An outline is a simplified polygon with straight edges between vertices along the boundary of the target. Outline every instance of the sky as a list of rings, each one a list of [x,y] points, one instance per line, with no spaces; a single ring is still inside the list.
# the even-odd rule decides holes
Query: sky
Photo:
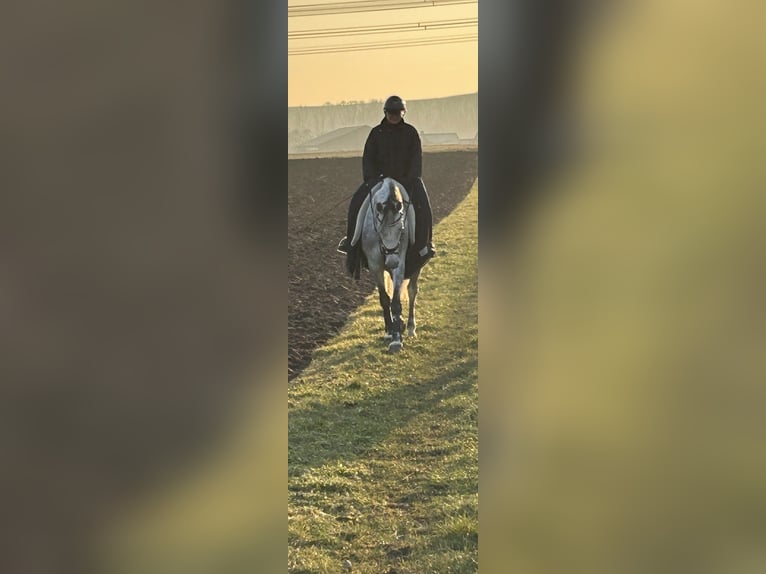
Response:
[[[288,0],[288,106],[318,106],[330,102],[382,100],[395,93],[406,100],[434,98],[478,92],[478,1],[467,0],[462,4],[437,5],[439,1],[455,2],[457,0],[435,0],[437,4],[423,7],[390,9],[397,4],[416,5],[418,0],[347,0],[340,5],[339,0]],[[333,6],[331,15],[291,16],[309,7],[326,7]],[[375,43],[400,44],[396,47],[350,51],[350,47],[358,48]],[[324,34],[331,29],[344,32],[363,32],[354,35],[337,37],[316,36],[317,31]],[[387,10],[349,13],[349,7],[384,6]],[[308,54],[304,52],[338,46],[343,51],[332,53]],[[390,32],[352,29],[386,26],[397,28]],[[431,22],[430,29],[401,29]],[[461,37],[474,37],[469,41],[454,42]],[[447,39],[449,43],[427,44]],[[309,37],[297,37],[301,34],[309,33]]]

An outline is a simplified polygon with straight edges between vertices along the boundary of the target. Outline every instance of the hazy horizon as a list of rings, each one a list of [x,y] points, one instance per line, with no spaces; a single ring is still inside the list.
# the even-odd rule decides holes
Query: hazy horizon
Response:
[[[305,105],[289,105],[288,108],[297,108],[320,107],[340,105],[371,104],[384,102],[387,96],[383,96],[364,100],[356,100],[350,99],[341,101],[329,102],[330,101],[319,104]],[[440,96],[416,98],[417,97],[402,98],[406,101],[419,101],[437,99],[441,99],[478,94],[478,90],[467,92],[444,95]]]

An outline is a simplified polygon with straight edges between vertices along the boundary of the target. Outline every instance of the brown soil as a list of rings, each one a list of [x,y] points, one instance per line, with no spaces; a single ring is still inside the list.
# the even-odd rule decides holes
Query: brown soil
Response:
[[[288,379],[292,379],[309,364],[313,350],[339,332],[351,313],[375,288],[369,273],[364,272],[358,281],[347,275],[344,268],[345,256],[336,252],[337,243],[345,233],[348,204],[351,196],[361,182],[361,157],[290,159],[288,165]],[[467,194],[478,174],[478,150],[423,152],[423,178],[430,197],[435,224],[452,211]],[[438,258],[438,235],[434,240]]]

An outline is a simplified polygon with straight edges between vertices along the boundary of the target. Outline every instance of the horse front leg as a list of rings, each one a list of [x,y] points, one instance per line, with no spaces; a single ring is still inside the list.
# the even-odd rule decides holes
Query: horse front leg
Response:
[[[415,303],[419,288],[418,287],[418,283],[419,271],[414,273],[410,279],[407,287],[408,291],[409,305],[409,310],[407,326],[408,336],[412,337],[416,337]]]
[[[393,292],[391,302],[392,324],[392,340],[388,348],[390,352],[398,352],[402,346],[402,325],[401,314],[402,310],[401,299],[401,293],[403,278],[403,269],[397,269],[393,274]]]
[[[381,279],[378,283],[378,288],[380,304],[382,309],[385,327],[385,331],[384,340],[387,341],[392,338],[393,323],[391,313],[391,300],[385,288],[385,282]]]

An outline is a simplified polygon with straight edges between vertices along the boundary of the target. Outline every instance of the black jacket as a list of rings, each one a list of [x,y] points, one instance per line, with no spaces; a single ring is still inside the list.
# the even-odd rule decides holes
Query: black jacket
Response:
[[[375,126],[370,132],[365,144],[363,156],[363,176],[365,181],[376,179],[381,176],[391,177],[404,183],[413,179],[422,177],[422,149],[420,137],[416,128],[402,120],[397,124],[391,124],[384,118],[379,125]]]

